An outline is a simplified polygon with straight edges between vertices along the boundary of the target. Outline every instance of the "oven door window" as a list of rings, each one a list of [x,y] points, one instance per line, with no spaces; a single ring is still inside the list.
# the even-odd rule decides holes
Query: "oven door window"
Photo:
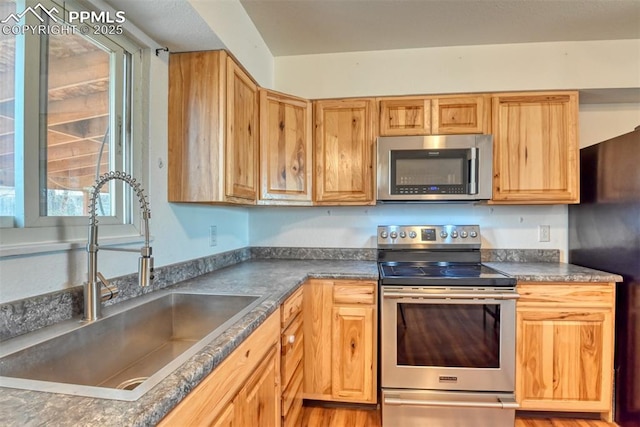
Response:
[[[464,149],[448,149],[446,150],[401,150],[391,151],[391,194],[415,193],[420,194],[466,194],[469,190],[470,150]]]
[[[425,366],[475,368],[500,368],[500,304],[438,304],[400,303],[397,306],[397,364],[407,366]]]

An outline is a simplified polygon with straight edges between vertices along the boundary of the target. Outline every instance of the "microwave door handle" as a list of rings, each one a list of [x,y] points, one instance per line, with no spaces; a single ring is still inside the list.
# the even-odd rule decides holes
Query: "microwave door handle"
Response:
[[[478,194],[477,171],[477,165],[478,161],[477,154],[477,147],[472,147],[471,150],[470,166],[469,171],[470,176],[469,185],[469,194]]]

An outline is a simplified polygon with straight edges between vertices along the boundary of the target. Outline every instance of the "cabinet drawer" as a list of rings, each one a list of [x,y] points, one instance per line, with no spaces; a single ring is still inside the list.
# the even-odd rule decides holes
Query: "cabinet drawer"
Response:
[[[333,291],[333,302],[337,304],[375,304],[376,296],[376,289],[377,283],[372,281],[363,282],[361,281],[341,281],[334,282]]]
[[[295,408],[299,403],[300,407],[302,404],[302,395],[303,373],[303,368],[301,364],[296,370],[289,384],[285,387],[283,387],[282,398],[282,416],[286,418],[290,413],[295,412]]]
[[[290,325],[283,333],[281,339],[281,370],[282,386],[286,387],[289,383],[297,367],[300,365],[303,358],[303,337],[302,316],[298,314],[292,321]]]
[[[615,289],[614,284],[608,283],[562,282],[542,282],[538,283],[534,282],[527,282],[517,284],[517,289],[520,296],[517,306],[536,305],[552,303],[557,307],[613,307],[615,299]]]
[[[303,299],[303,287],[301,286],[291,295],[289,296],[281,306],[281,323],[283,329],[289,324],[293,317],[300,313],[302,309]]]

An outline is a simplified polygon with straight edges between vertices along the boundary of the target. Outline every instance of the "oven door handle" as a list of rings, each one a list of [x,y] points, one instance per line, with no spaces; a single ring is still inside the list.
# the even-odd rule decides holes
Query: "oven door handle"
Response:
[[[421,406],[444,407],[461,407],[468,408],[473,407],[478,408],[519,409],[519,404],[513,399],[509,398],[505,399],[497,397],[495,402],[478,401],[468,400],[463,401],[443,400],[415,399],[410,399],[394,398],[384,397],[384,404],[399,406]]]
[[[512,300],[520,298],[518,293],[492,293],[488,294],[474,293],[460,293],[456,292],[450,293],[429,293],[383,290],[383,298],[395,299],[408,298],[413,298],[433,300],[452,299],[479,300]]]

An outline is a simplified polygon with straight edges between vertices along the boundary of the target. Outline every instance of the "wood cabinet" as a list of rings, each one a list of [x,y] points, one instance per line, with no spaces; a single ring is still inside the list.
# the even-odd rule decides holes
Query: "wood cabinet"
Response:
[[[597,412],[604,419],[611,422],[613,370],[615,283],[574,283],[524,282],[517,285],[520,298],[517,303],[516,329],[517,337],[516,368],[516,398],[522,410],[550,411]]]
[[[272,346],[271,349],[260,365],[256,369],[248,380],[246,384],[234,400],[234,407],[235,421],[238,426],[250,426],[252,425],[270,427],[280,427],[280,400],[281,396],[279,387],[276,386],[280,383],[279,373],[279,364],[277,348]]]
[[[160,422],[161,426],[203,425],[228,426],[243,426],[254,425],[275,427],[280,425],[280,399],[281,395],[280,380],[280,361],[278,356],[280,348],[280,310],[273,314],[241,344],[207,377],[188,395]]]
[[[312,109],[310,101],[267,90],[260,89],[260,169],[261,185],[260,204],[310,205],[312,201]]]
[[[327,100],[314,101],[315,145],[314,194],[315,203],[319,205],[359,205],[374,204],[374,173],[373,162],[374,156],[375,102],[373,98],[359,99]]]
[[[302,308],[303,304],[303,288],[299,287],[283,304],[281,310],[281,326],[282,330],[281,343],[281,373],[282,395],[282,427],[297,426],[301,424],[302,419],[303,365],[303,357],[304,341]]]
[[[377,283],[373,281],[331,280],[319,280],[313,279],[304,284],[304,298],[303,309],[305,342],[304,347],[304,397],[310,399],[346,402],[377,403]]]
[[[491,133],[491,101],[489,95],[478,94],[474,95],[465,95],[443,96],[437,97],[432,99],[432,134],[487,134]]]
[[[236,62],[227,57],[226,123],[225,168],[226,199],[230,201],[238,199],[246,204],[246,201],[255,202],[258,194],[258,148],[259,140],[258,107],[258,87]]]
[[[539,204],[548,203],[579,203],[579,155],[578,132],[578,93],[573,91],[566,92],[515,93],[495,94],[492,98],[492,107],[494,146],[494,177],[492,202],[497,203]]]
[[[431,134],[431,98],[419,96],[417,97],[402,97],[378,98],[378,105],[380,117],[379,122],[379,136],[423,135],[427,135]]]
[[[169,59],[168,152],[168,198],[169,202],[229,203],[254,204],[257,198],[258,114],[258,90],[256,85],[225,51],[207,51],[171,54]]]
[[[454,134],[481,134],[490,133],[490,111],[491,105],[489,95],[458,95],[434,97],[430,96],[414,96],[379,98],[378,103],[380,115],[380,123],[379,135],[384,136]]]

